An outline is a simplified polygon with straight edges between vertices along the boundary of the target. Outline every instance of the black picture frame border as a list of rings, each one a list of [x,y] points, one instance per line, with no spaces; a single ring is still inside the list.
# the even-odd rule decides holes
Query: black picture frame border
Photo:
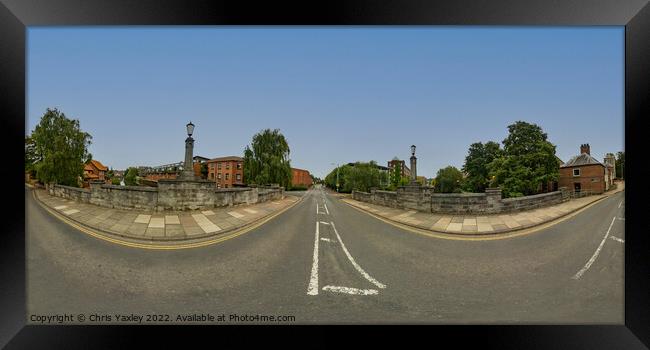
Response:
[[[212,337],[218,334],[221,346],[233,340],[239,345],[256,339],[241,335],[261,331],[274,340],[294,335],[297,327],[304,334],[326,342],[325,333],[340,332],[341,328],[324,330],[310,326],[286,327],[230,327],[217,329],[198,326],[165,327],[164,333],[154,326],[123,327],[117,326],[25,326],[25,222],[16,218],[24,217],[23,174],[15,169],[20,167],[19,144],[25,133],[26,85],[26,28],[30,26],[61,25],[394,25],[620,25],[625,27],[625,145],[628,161],[625,168],[626,190],[625,297],[625,325],[547,325],[399,327],[400,336],[417,334],[443,345],[446,339],[457,345],[475,344],[484,347],[512,348],[635,349],[650,345],[649,257],[650,253],[647,226],[642,223],[648,190],[641,183],[648,173],[643,168],[644,134],[643,116],[647,116],[650,87],[650,8],[646,0],[624,1],[573,1],[509,0],[489,1],[471,0],[432,2],[411,0],[389,3],[369,1],[340,1],[317,3],[304,2],[287,5],[269,2],[265,5],[253,6],[246,3],[194,1],[73,1],[0,0],[0,100],[2,104],[2,130],[8,130],[6,155],[10,170],[2,174],[12,189],[9,203],[23,203],[5,208],[7,218],[15,218],[4,226],[0,247],[1,296],[0,344],[13,348],[31,348],[124,347],[145,338],[147,344],[187,332]],[[364,341],[386,342],[393,331],[366,327],[353,328],[375,336]],[[270,338],[256,338],[265,342]]]

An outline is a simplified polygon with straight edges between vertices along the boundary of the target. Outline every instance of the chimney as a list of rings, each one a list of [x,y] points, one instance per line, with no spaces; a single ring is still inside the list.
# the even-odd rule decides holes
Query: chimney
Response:
[[[581,154],[585,153],[589,155],[590,155],[590,148],[589,144],[582,144],[580,147],[580,152]]]

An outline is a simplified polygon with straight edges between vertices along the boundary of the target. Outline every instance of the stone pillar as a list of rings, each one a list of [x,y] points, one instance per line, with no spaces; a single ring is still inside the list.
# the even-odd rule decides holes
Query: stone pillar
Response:
[[[415,184],[417,181],[417,177],[416,162],[417,158],[413,155],[410,157],[411,175],[411,184]]]
[[[486,208],[488,213],[496,213],[501,212],[501,205],[502,193],[501,188],[487,188],[485,191],[486,196],[486,200],[488,208]]]
[[[195,177],[193,166],[193,148],[194,140],[190,135],[185,141],[185,158],[184,162],[183,171],[180,177],[187,180],[194,179]]]

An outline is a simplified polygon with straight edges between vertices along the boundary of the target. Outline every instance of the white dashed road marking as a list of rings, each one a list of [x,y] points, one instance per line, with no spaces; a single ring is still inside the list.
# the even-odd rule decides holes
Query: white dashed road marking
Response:
[[[71,215],[72,214],[77,213],[80,211],[76,209],[72,209],[70,210],[64,211],[63,213],[67,215]]]
[[[67,208],[69,206],[63,205],[55,207],[54,206],[55,209],[60,210]]]
[[[215,213],[213,211],[209,210],[207,211],[202,211],[202,214],[207,215],[205,216],[210,215],[215,215]]]
[[[611,229],[616,218],[615,216],[612,220],[608,229],[605,236],[597,249],[585,266],[572,277],[574,279],[579,279],[590,267],[596,259],[598,256],[605,242],[609,235]]]
[[[333,240],[326,238],[320,238],[320,240],[332,243],[337,243],[335,242],[337,241]]]
[[[245,211],[252,214],[256,214],[257,212],[256,210],[248,209],[242,209]]]
[[[324,207],[326,211],[327,215],[329,215],[329,213],[326,203],[324,203]]]
[[[351,294],[356,295],[374,295],[378,294],[378,291],[374,289],[360,289],[347,287],[337,286],[328,286],[330,285],[323,287],[323,290],[328,291],[339,293]]]
[[[625,243],[626,242],[622,239],[614,236],[610,236],[610,239],[614,240],[621,243]]]

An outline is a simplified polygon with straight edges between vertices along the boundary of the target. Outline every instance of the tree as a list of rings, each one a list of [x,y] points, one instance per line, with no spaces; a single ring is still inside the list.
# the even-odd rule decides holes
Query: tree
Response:
[[[337,170],[338,172],[338,177],[339,189],[343,191],[345,190],[346,177],[348,173],[352,167],[346,164],[335,168],[325,177],[324,181],[327,187],[335,190],[337,182]]]
[[[111,183],[114,185],[119,185],[121,184],[121,180],[117,177],[113,177],[111,180]]]
[[[509,134],[503,141],[504,148],[503,155],[493,160],[488,166],[489,176],[492,181],[491,186],[501,186],[504,197],[514,197],[539,193],[545,183],[558,180],[559,174],[558,160],[555,154],[556,147],[547,140],[547,136],[538,125],[518,121],[508,126]]]
[[[109,180],[113,179],[114,175],[114,172],[112,168],[110,168],[106,173],[105,177]]]
[[[493,160],[502,156],[503,152],[497,142],[490,141],[484,144],[480,142],[471,144],[462,169],[467,175],[465,186],[466,190],[473,192],[484,192],[489,185],[490,181],[488,166]]]
[[[290,151],[289,146],[285,138],[278,129],[272,130],[266,129],[254,135],[250,147],[246,146],[244,153],[244,179],[251,184],[259,184],[259,185],[276,183],[286,188],[290,188],[292,174],[289,157]]]
[[[393,171],[391,175],[391,185],[392,189],[396,189],[397,187],[401,185],[402,176],[401,173],[402,171],[400,162],[395,162],[394,164]]]
[[[138,172],[137,168],[131,167],[129,167],[126,172],[124,179],[125,185],[130,186],[136,186],[137,184],[137,180]]]
[[[344,192],[350,192],[354,190],[358,191],[369,192],[371,188],[378,188],[381,184],[382,178],[382,174],[378,168],[376,161],[371,161],[366,163],[362,162],[357,162],[346,171],[343,189]]]
[[[463,184],[463,175],[461,171],[455,167],[451,166],[448,166],[439,170],[438,171],[435,180],[435,186],[434,191],[442,193],[447,193],[460,192],[460,189]]]
[[[37,154],[35,142],[33,138],[29,136],[25,136],[25,171],[31,173],[34,177],[36,174],[35,167],[38,162],[42,160],[42,157],[38,154]]]
[[[625,162],[625,153],[624,151],[621,151],[617,152],[615,168],[617,178],[624,178]]]
[[[201,163],[200,168],[200,172],[203,179],[207,179],[208,169],[207,163],[203,162],[205,163]]]
[[[55,109],[48,108],[38,124],[33,131],[31,137],[34,143],[29,145],[29,152],[26,148],[26,158],[37,161],[32,163],[36,172],[37,179],[44,183],[54,183],[71,186],[79,186],[79,180],[82,176],[84,166],[92,157],[86,147],[91,144],[91,134],[81,131],[79,121],[69,119],[62,113]]]

